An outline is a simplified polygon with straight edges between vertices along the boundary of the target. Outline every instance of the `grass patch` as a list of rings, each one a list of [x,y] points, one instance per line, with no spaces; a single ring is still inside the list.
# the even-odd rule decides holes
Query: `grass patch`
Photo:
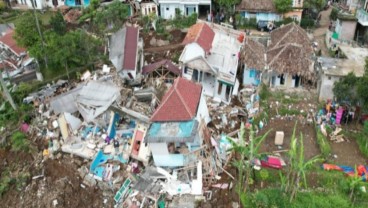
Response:
[[[301,115],[305,117],[307,116],[307,112],[301,112],[301,110],[295,109],[290,109],[285,107],[281,107],[278,111],[280,113],[278,114],[282,116],[289,115],[293,115],[298,116],[296,115]]]
[[[319,127],[316,131],[317,133],[317,142],[321,152],[322,155],[326,160],[327,158],[331,153],[331,147],[327,139],[322,133]]]
[[[362,154],[366,157],[368,157],[368,135],[363,132],[353,133],[355,132],[348,132],[344,131],[344,134],[346,137],[355,139],[357,143]]]
[[[329,194],[321,192],[314,191],[310,191],[300,192],[291,204],[289,200],[289,196],[283,193],[280,189],[274,188],[264,189],[256,192],[249,197],[244,207],[270,207],[305,208],[323,207],[325,208],[332,207],[347,208],[352,206],[347,196],[340,194]]]
[[[30,148],[30,142],[31,141],[27,140],[26,135],[21,132],[18,131],[14,133],[11,138],[11,142],[12,150],[14,151],[18,151],[29,152]]]

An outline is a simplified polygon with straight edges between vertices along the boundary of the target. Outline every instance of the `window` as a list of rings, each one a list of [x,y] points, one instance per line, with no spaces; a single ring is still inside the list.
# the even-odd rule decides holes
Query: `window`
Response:
[[[188,67],[184,67],[184,72],[186,75],[188,71]]]
[[[166,7],[166,10],[169,11],[169,7]]]
[[[331,76],[328,76],[328,80],[331,80]]]
[[[226,95],[226,100],[229,100],[230,96],[231,88],[230,86],[226,86],[226,93],[225,97]]]
[[[219,96],[220,95],[222,91],[222,84],[223,83],[219,82],[218,91]]]

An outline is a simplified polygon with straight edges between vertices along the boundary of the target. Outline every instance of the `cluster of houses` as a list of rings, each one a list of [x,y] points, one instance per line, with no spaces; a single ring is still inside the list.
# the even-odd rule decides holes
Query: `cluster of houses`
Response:
[[[176,15],[179,10],[182,15],[189,16],[194,13],[196,13],[201,17],[207,18],[209,13],[213,12],[213,1],[209,0],[124,0],[120,1],[130,5],[131,14],[141,13],[143,15],[147,15],[151,13],[154,13],[165,19],[170,19],[176,16]],[[244,18],[255,18],[259,21],[279,21],[285,18],[289,17],[300,22],[302,15],[304,0],[292,0],[292,11],[282,14],[278,13],[273,0],[259,0],[255,1],[251,0],[242,0],[235,8]],[[62,6],[75,7],[86,7],[90,5],[90,0],[38,0],[34,0],[34,7],[37,9],[54,8]],[[22,5],[32,8],[32,1],[28,0],[13,0],[12,2],[15,7]],[[214,11],[219,13],[221,11]]]

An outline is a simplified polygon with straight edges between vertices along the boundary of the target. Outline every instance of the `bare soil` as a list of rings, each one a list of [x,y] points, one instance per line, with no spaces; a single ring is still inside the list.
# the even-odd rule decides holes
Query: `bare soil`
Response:
[[[84,208],[95,207],[113,207],[112,199],[105,204],[103,204],[103,193],[98,189],[86,187],[82,189],[81,185],[82,181],[78,174],[77,169],[79,162],[69,156],[56,160],[49,159],[38,163],[38,161],[33,159],[32,154],[21,153],[17,153],[7,150],[0,150],[0,155],[3,160],[4,159],[0,165],[0,169],[2,172],[5,168],[9,168],[14,171],[11,172],[11,177],[15,177],[14,172],[19,172],[20,171],[29,173],[30,177],[27,182],[27,185],[18,190],[15,184],[11,184],[9,191],[4,194],[1,198],[1,207],[23,208],[24,207],[80,207]],[[44,176],[37,179],[32,179],[33,176],[41,175],[43,172]],[[58,202],[56,206],[54,206],[54,202]]]
[[[144,42],[144,48],[145,60],[148,64],[153,63],[154,63],[163,59],[168,59],[173,60],[178,59],[184,47],[181,43],[185,37],[186,33],[185,33],[180,30],[176,29],[169,32],[171,35],[172,39],[170,40],[170,44],[163,46],[152,46],[150,43],[151,39],[154,38],[157,40],[165,40],[168,38],[162,35],[159,35],[153,31],[152,31],[148,33],[142,33],[142,37]]]
[[[270,130],[268,135],[260,149],[261,152],[270,152],[282,150],[288,150],[290,147],[290,143],[294,128],[296,119],[291,120],[283,118],[284,119],[278,118],[274,118],[276,119],[271,120],[267,126],[258,134],[262,135],[266,133],[266,132]],[[311,157],[315,156],[321,153],[320,152],[316,139],[315,129],[314,129],[313,125],[305,124],[304,125],[300,122],[298,122],[296,128],[296,136],[303,135],[304,153],[306,159],[313,158]],[[276,131],[284,131],[284,145],[282,145],[282,149],[279,149],[275,144],[275,137]]]

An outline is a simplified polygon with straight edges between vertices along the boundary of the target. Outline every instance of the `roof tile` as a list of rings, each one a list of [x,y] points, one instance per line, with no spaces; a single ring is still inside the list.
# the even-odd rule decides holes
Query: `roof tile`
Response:
[[[215,35],[214,31],[205,23],[197,23],[189,28],[188,32],[184,40],[183,39],[183,44],[187,44],[195,42],[201,46],[206,52],[209,52],[212,47],[212,43]]]
[[[169,90],[164,96],[161,103],[155,111],[151,118],[151,121],[156,122],[160,122],[187,121],[193,119],[196,115],[198,106],[200,101],[202,86],[186,79],[182,78],[176,78],[173,85]]]
[[[137,51],[138,41],[138,28],[134,27],[127,27],[126,35],[125,39],[124,56],[123,66],[123,70],[135,70],[136,64]]]

